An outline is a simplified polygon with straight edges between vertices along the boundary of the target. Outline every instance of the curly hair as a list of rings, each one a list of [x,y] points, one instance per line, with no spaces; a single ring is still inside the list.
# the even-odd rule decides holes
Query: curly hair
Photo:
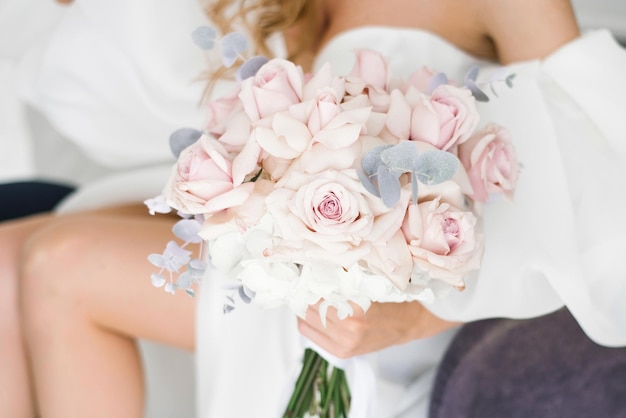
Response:
[[[316,19],[313,0],[204,0],[202,4],[205,12],[210,20],[223,35],[236,29],[244,29],[251,38],[255,54],[271,56],[271,51],[267,41],[273,34],[281,32],[293,26],[296,22],[303,25],[302,29],[291,39],[295,48],[288,58],[297,59],[299,54],[310,50],[315,42],[315,37],[310,36],[314,31]],[[233,71],[223,68],[212,72],[202,77],[209,80],[203,100],[207,98],[216,80],[225,77],[232,76]]]
[[[313,15],[312,10],[314,1],[300,0],[214,0],[205,5],[205,10],[209,18],[223,34],[233,30],[234,25],[241,24],[250,34],[257,51],[262,54],[269,54],[269,49],[267,43],[268,38],[273,34],[287,29],[297,21],[306,21],[311,22]],[[313,41],[307,37],[305,31],[297,42],[300,51]]]

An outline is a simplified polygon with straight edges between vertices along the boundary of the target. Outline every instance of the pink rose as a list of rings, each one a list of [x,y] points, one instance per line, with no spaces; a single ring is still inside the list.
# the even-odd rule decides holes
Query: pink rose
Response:
[[[386,90],[388,85],[390,72],[387,60],[383,55],[375,51],[368,49],[361,49],[356,52],[356,61],[354,66],[350,75],[359,78],[369,85],[381,90]]]
[[[479,115],[474,98],[468,89],[455,87],[450,85],[441,85],[434,90],[431,96],[423,95],[421,101],[412,109],[410,139],[427,142],[442,150],[447,150],[467,140],[474,132],[479,120]]]
[[[414,274],[418,275],[427,273],[430,278],[441,280],[460,288],[464,287],[463,277],[469,272],[479,268],[482,254],[482,243],[476,230],[477,218],[470,212],[465,212],[438,198],[409,206],[402,227],[403,232],[412,254],[415,267]]]
[[[325,88],[320,90],[314,100],[314,105],[311,110],[307,123],[307,125],[312,134],[314,135],[323,129],[341,110],[340,105],[342,98],[335,90],[329,88]]]
[[[411,276],[413,268],[413,263],[411,253],[401,230],[398,229],[392,237],[381,245],[373,245],[371,253],[365,259],[367,266],[373,272],[389,279],[399,290],[403,290],[408,286]]]
[[[266,153],[274,157],[288,160],[296,158],[304,152],[310,145],[312,137],[311,133],[306,125],[299,120],[293,117],[288,111],[276,113],[271,121],[271,126],[267,127],[263,126],[257,126],[252,133],[252,137]]]
[[[287,109],[292,105],[301,101],[304,78],[302,69],[291,62],[283,59],[273,59],[261,67],[255,76],[243,80],[241,84],[241,91],[239,95],[246,112],[253,122]]]
[[[204,135],[195,143],[182,151],[163,192],[169,205],[183,213],[192,214],[211,214],[221,210],[242,204],[248,197],[252,191],[253,183],[233,183],[232,163],[224,147],[214,138]]]
[[[407,81],[407,85],[413,87],[422,92],[428,92],[429,90],[431,80],[437,73],[430,69],[431,68],[423,67],[418,70],[412,73],[409,77]]]
[[[388,62],[385,57],[374,51],[366,49],[357,51],[356,61],[351,74],[346,79],[346,89],[347,97],[345,101],[350,100],[354,97],[365,95],[372,107],[373,111],[382,113],[386,112],[389,105],[390,73]]]
[[[519,174],[519,166],[511,139],[511,135],[509,131],[495,124],[490,124],[474,135],[466,142],[459,146],[459,159],[466,169],[474,192],[471,198],[480,202],[486,202],[492,193],[502,193],[508,200],[512,199]]]
[[[298,173],[292,173],[277,184],[277,189],[268,197],[267,204],[277,226],[276,231],[281,240],[274,248],[274,252],[288,255],[294,253],[309,260],[319,260],[349,267],[365,256],[370,250],[372,241],[379,241],[389,240],[401,224],[404,214],[402,210],[394,211],[386,208],[379,199],[368,193],[361,184],[354,169],[339,171],[329,170],[313,175]]]
[[[226,124],[229,119],[241,111],[242,105],[238,96],[239,92],[239,89],[233,93],[208,102],[206,106],[206,117],[205,130],[210,133],[216,136],[222,135],[224,133]]]

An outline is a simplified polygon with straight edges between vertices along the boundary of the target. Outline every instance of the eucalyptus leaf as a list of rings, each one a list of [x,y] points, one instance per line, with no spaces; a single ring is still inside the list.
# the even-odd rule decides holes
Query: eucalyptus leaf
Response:
[[[380,197],[377,186],[373,183],[368,175],[361,170],[357,170],[357,175],[360,181],[366,190],[373,195],[377,197]]]
[[[155,266],[161,268],[163,268],[166,264],[165,258],[164,258],[162,254],[150,254],[148,257],[149,262]]]
[[[165,284],[167,280],[166,279],[163,275],[155,273],[151,273],[151,281],[153,286],[157,287],[161,287]]]
[[[194,281],[194,277],[189,271],[182,273],[178,278],[176,282],[176,286],[180,288],[188,288],[192,285]]]
[[[411,183],[412,199],[414,204],[417,204],[418,198],[419,187],[418,184],[419,183],[415,172],[411,172]]]
[[[377,173],[379,166],[383,165],[381,157],[381,153],[388,148],[392,147],[392,145],[384,145],[375,147],[365,154],[362,159],[361,164],[364,171],[370,176]]]
[[[222,60],[223,64],[227,67],[231,67],[240,55],[245,52],[248,47],[248,41],[246,37],[242,34],[237,32],[232,32],[227,34],[222,38],[221,43]]]
[[[176,222],[172,228],[173,234],[177,237],[186,242],[191,243],[199,243],[203,240],[198,234],[201,227],[201,223],[194,219],[183,219]]]
[[[186,148],[194,143],[203,135],[202,131],[192,128],[180,128],[172,133],[169,138],[170,149],[176,158],[178,158],[181,152]]]
[[[176,285],[172,283],[167,283],[165,286],[164,290],[168,293],[174,294],[176,289]]]
[[[401,187],[398,174],[390,170],[384,166],[380,166],[377,173],[379,188],[379,192],[384,205],[390,208],[394,206],[399,201],[401,193]]]
[[[255,56],[245,61],[239,68],[237,72],[237,76],[239,80],[243,80],[253,76],[257,73],[259,69],[269,61],[268,57],[260,56]]]
[[[489,102],[489,97],[477,86],[475,82],[471,80],[467,80],[465,85],[469,89],[476,100],[480,102]]]
[[[429,86],[428,84],[429,93],[431,93],[439,86],[448,84],[449,82],[448,78],[445,73],[436,73],[429,81]]]
[[[242,286],[238,288],[238,293],[241,299],[244,303],[248,304],[252,302],[252,299],[248,295],[245,290],[243,286]]]
[[[210,50],[214,48],[217,35],[216,29],[208,26],[200,26],[193,31],[191,35],[193,42],[200,48],[204,50]]]
[[[492,93],[496,98],[499,97],[494,87],[494,83],[490,83],[489,86]]]
[[[188,263],[188,271],[193,274],[194,278],[198,277],[203,275],[206,270],[209,264],[205,261],[200,259],[194,258]]]
[[[435,185],[451,179],[457,171],[459,164],[457,157],[448,152],[436,150],[438,151],[429,151],[420,155],[415,162],[414,171],[420,182],[427,185]]]
[[[466,82],[471,81],[475,82],[479,73],[479,67],[476,65],[472,65],[469,69],[466,74],[464,80]]]
[[[413,169],[414,161],[419,155],[416,145],[410,141],[403,141],[398,144],[385,149],[381,152],[380,156],[382,161],[387,167],[393,171],[406,172],[411,172]]]
[[[511,88],[513,87],[513,80],[515,79],[516,75],[517,74],[513,74],[515,73],[511,74],[505,78],[505,82],[508,87]]]

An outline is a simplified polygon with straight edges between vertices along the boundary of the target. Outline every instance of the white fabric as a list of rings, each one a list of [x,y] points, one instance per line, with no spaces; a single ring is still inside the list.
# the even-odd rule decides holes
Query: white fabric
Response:
[[[470,279],[466,290],[435,302],[428,309],[445,318],[466,321],[491,317],[527,318],[545,314],[567,305],[586,332],[594,341],[607,346],[626,345],[626,264],[620,259],[626,248],[626,219],[620,213],[626,202],[624,159],[625,135],[620,127],[626,94],[626,54],[605,31],[590,32],[560,49],[546,60],[519,63],[504,69],[517,75],[512,89],[496,84],[499,97],[480,105],[483,123],[494,122],[510,129],[523,169],[514,203],[494,202],[486,206],[484,215],[486,251],[480,275]],[[278,417],[299,367],[302,350],[293,316],[285,310],[262,311],[245,304],[226,316],[221,310],[225,295],[219,273],[211,272],[204,283],[198,307],[199,392],[201,396],[198,412],[202,418],[239,416]],[[352,68],[354,48],[373,48],[390,57],[394,72],[408,72],[425,64],[460,81],[471,64],[480,64],[486,75],[502,69],[475,59],[433,34],[419,30],[382,27],[366,27],[344,32],[331,41],[321,53],[316,65],[329,61],[337,74],[345,74]],[[377,410],[369,412],[376,417],[426,417],[428,398],[436,367],[456,330],[434,337],[365,356],[378,377]]]
[[[108,0],[75,0],[71,5],[62,7],[48,0],[49,8],[34,0],[4,0],[0,6],[0,55],[11,60],[16,91],[23,104],[34,109],[51,123],[39,123],[30,148],[36,154],[53,142],[58,147],[41,156],[70,180],[85,186],[61,204],[59,211],[66,212],[120,203],[139,202],[160,193],[174,161],[167,139],[173,130],[186,126],[201,126],[205,113],[199,104],[205,84],[199,77],[206,68],[205,54],[191,42],[191,32],[199,25],[207,23],[197,0]],[[191,417],[195,415],[194,353],[140,340],[147,382],[146,418]],[[69,154],[78,145],[84,154]],[[150,278],[146,277],[147,290],[160,291],[150,286]],[[65,161],[75,166],[71,173],[65,167]],[[95,177],[93,167],[103,165]],[[50,127],[59,132],[46,132]]]
[[[114,168],[129,167],[161,161],[172,161],[167,139],[170,133],[182,126],[201,126],[203,115],[198,105],[205,84],[197,80],[205,66],[204,56],[201,50],[190,45],[190,32],[199,25],[207,23],[198,2],[193,0],[151,2],[147,0],[114,0],[103,2],[88,0],[78,0],[66,12],[47,42],[38,43],[23,61],[24,80],[20,85],[21,93],[31,105],[46,115],[61,133],[84,148],[94,161]]]

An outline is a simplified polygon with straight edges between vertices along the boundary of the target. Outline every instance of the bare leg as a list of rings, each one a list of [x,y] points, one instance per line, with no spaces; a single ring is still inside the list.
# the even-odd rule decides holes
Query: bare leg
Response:
[[[31,238],[25,248],[21,281],[24,328],[31,356],[37,394],[42,417],[49,418],[73,416],[139,418],[143,413],[143,387],[141,365],[135,342],[137,336],[191,349],[194,345],[194,301],[184,294],[171,295],[151,286],[149,276],[156,269],[146,259],[150,253],[161,252],[171,235],[172,217],[148,215],[145,206],[134,209],[123,208],[91,214],[73,215],[56,219]]]
[[[16,261],[19,256],[20,250],[24,241],[29,234],[45,222],[51,216],[47,215],[0,223],[0,360],[1,367],[0,378],[0,417],[31,418],[35,416],[32,392],[29,380],[29,370],[22,333],[20,327],[20,322],[17,291],[18,287],[17,280],[18,275]]]

